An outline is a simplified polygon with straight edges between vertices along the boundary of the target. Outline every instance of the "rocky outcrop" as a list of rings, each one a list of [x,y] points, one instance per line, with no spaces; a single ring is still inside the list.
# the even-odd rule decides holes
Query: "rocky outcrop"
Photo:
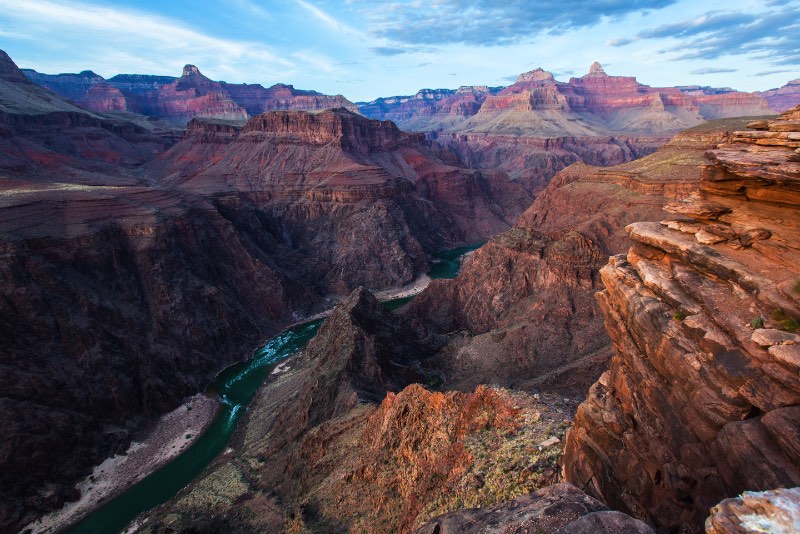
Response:
[[[778,534],[789,534],[800,530],[800,488],[793,488],[759,492],[745,492],[739,497],[724,500],[713,508],[710,515],[705,524],[706,534],[748,534],[754,532],[768,532]]]
[[[655,153],[633,162],[604,169],[577,164],[560,172],[518,221],[514,229],[493,238],[466,261],[456,280],[436,280],[404,310],[445,333],[461,332],[429,365],[437,367],[444,375],[447,387],[468,389],[482,383],[557,391],[582,397],[600,373],[610,354],[600,312],[592,297],[600,282],[598,273],[609,254],[619,254],[631,245],[623,228],[636,220],[664,217],[662,207],[667,200],[681,198],[697,190],[703,172],[712,166],[703,153],[731,136],[727,132],[744,126],[746,119],[707,123],[677,136]]]
[[[401,128],[410,130],[541,137],[580,137],[618,134],[648,136],[670,134],[698,124],[704,120],[740,116],[767,115],[771,113],[766,101],[759,95],[734,91],[695,87],[655,88],[638,83],[635,77],[609,76],[598,63],[593,63],[588,74],[565,83],[556,81],[551,73],[540,69],[521,74],[513,85],[504,88],[464,87],[458,90],[423,90],[412,97],[389,97],[366,103],[359,103],[359,109],[369,117],[394,120]]]
[[[770,108],[777,112],[783,112],[795,107],[800,103],[800,79],[796,79],[788,82],[782,87],[758,93],[762,97],[767,100]]]
[[[164,119],[183,126],[194,117],[239,121],[243,123],[250,117],[267,111],[292,109],[307,110],[320,110],[343,107],[358,112],[357,107],[341,95],[329,96],[313,91],[296,90],[292,85],[279,84],[266,88],[258,84],[235,84],[213,81],[203,75],[195,65],[185,65],[181,77],[120,74],[107,80],[90,71],[74,74],[47,75],[28,69],[22,71],[30,80],[74,101],[83,108],[98,112],[130,111]]]
[[[215,191],[229,216],[255,228],[269,228],[273,247],[283,251],[287,268],[299,262],[306,266],[301,279],[322,291],[345,294],[360,284],[375,288],[407,284],[427,270],[426,253],[480,240],[507,228],[531,200],[522,187],[501,174],[472,172],[453,165],[455,158],[418,135],[401,132],[392,123],[369,120],[343,109],[314,113],[295,111],[268,112],[253,118],[241,129],[228,123],[193,120],[183,141],[148,165],[148,174],[162,183],[206,194]],[[260,220],[253,219],[252,208],[256,206]]]
[[[634,77],[608,76],[599,64],[594,64],[586,76],[572,79],[567,83],[556,81],[551,73],[538,69],[520,75],[514,84],[504,88],[463,87],[458,90],[423,90],[413,97],[390,97],[359,105],[363,113],[371,118],[392,120],[405,130],[424,131],[456,153],[464,164],[470,167],[500,171],[525,184],[534,195],[540,193],[558,171],[575,162],[606,166],[617,165],[650,154],[678,131],[700,124],[705,120],[741,116],[768,115],[772,113],[764,99],[751,93],[703,88],[654,88],[638,83]]]
[[[168,522],[172,528],[195,528],[210,521],[211,516],[229,527],[249,531],[269,528],[267,517],[242,511],[256,510],[269,499],[277,502],[285,530],[306,528],[312,531],[387,531],[408,532],[432,516],[466,506],[484,506],[522,495],[555,481],[560,440],[567,425],[567,406],[560,397],[531,395],[483,386],[471,392],[432,392],[413,382],[430,382],[437,377],[426,368],[427,359],[441,346],[442,338],[432,335],[418,322],[391,314],[365,290],[358,290],[334,311],[304,352],[283,362],[281,374],[271,376],[251,406],[245,425],[233,445],[237,452],[221,458],[217,465],[173,501],[155,512],[145,522],[144,532],[158,532]],[[234,489],[221,499],[208,488],[223,486]],[[225,480],[242,481],[230,485]]]
[[[452,512],[432,520],[416,530],[414,534],[476,534],[490,531],[505,534],[524,532],[534,532],[544,534],[650,534],[654,532],[648,525],[622,513],[610,510],[600,502],[588,496],[571,484],[558,484],[547,487],[525,496],[490,507]]]
[[[766,490],[800,484],[798,449],[800,387],[797,382],[800,305],[800,272],[797,268],[800,228],[797,193],[800,165],[794,159],[793,134],[799,109],[778,120],[754,123],[761,130],[736,132],[728,142],[708,154],[714,164],[701,181],[701,196],[689,196],[664,208],[676,215],[660,222],[631,224],[627,229],[634,244],[626,256],[615,256],[601,272],[605,289],[598,297],[615,350],[610,368],[592,388],[569,435],[564,458],[567,479],[614,507],[667,528],[702,525],[711,506],[744,490]]]

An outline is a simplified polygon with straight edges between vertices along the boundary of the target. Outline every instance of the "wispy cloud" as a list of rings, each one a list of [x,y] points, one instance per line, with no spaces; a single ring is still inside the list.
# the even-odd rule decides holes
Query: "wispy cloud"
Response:
[[[775,70],[770,70],[757,72],[752,76],[767,76],[777,74],[779,74],[797,72],[797,71],[790,69],[779,69]]]
[[[707,68],[703,68],[697,69],[690,71],[690,74],[697,75],[702,75],[723,73],[727,73],[738,72],[738,69],[732,68],[719,68],[709,67]]]
[[[611,46],[625,46],[641,40],[662,40],[667,39],[680,40],[679,44],[662,48],[660,52],[674,60],[692,60],[699,59],[714,60],[727,56],[744,55],[776,65],[800,65],[800,7],[797,2],[772,1],[768,4],[780,8],[758,13],[739,11],[715,11],[702,14],[694,18],[645,29],[632,36],[612,39],[607,43]]]
[[[187,62],[197,63],[200,67],[229,73],[244,69],[244,65],[259,65],[265,72],[283,72],[293,67],[294,63],[284,58],[262,43],[225,39],[209,35],[171,19],[143,11],[112,8],[81,2],[42,0],[34,2],[22,2],[18,0],[0,0],[0,19],[16,34],[35,35],[42,46],[47,46],[59,51],[65,46],[78,48],[85,57],[83,66],[91,64],[94,69],[115,72],[149,68],[149,72],[164,73],[166,67],[170,69]]]
[[[315,5],[305,0],[295,0],[296,4],[300,6],[311,14],[316,18],[331,28],[340,32],[364,38],[365,34],[361,31],[356,29],[341,21]]]
[[[229,4],[251,16],[254,16],[260,19],[268,20],[272,20],[273,16],[265,9],[251,0],[225,0],[225,3]]]
[[[479,46],[503,45],[524,42],[544,33],[558,34],[573,29],[592,26],[606,19],[617,19],[633,13],[662,8],[673,4],[678,0],[606,0],[599,2],[592,0],[564,0],[560,2],[545,0],[439,0],[422,4],[416,0],[401,0],[376,7],[373,2],[365,0],[352,0],[352,4],[371,22],[371,32],[378,36],[402,43],[438,45],[451,44],[467,44]]]

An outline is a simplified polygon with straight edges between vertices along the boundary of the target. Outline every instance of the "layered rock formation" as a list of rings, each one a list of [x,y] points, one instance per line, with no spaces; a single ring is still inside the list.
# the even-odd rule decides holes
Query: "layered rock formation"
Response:
[[[118,75],[106,80],[91,71],[85,71],[78,74],[47,75],[28,69],[23,71],[26,76],[36,83],[72,100],[85,109],[98,112],[115,111],[130,111],[161,118],[182,125],[197,117],[214,118],[244,122],[248,118],[267,111],[287,109],[317,110],[344,107],[357,112],[357,107],[340,95],[330,96],[313,91],[296,90],[292,85],[279,84],[266,88],[258,84],[234,84],[213,81],[204,76],[195,65],[185,65],[181,77],[141,75]]]
[[[556,81],[551,73],[540,69],[521,74],[513,85],[504,88],[464,87],[456,91],[442,90],[424,90],[412,97],[391,97],[358,104],[363,113],[374,118],[391,118],[403,129],[443,132],[507,134],[539,137],[590,136],[614,133],[649,135],[672,133],[698,124],[707,119],[771,114],[765,99],[757,95],[729,90],[713,90],[709,88],[655,88],[638,83],[634,77],[609,76],[598,63],[593,63],[588,74],[580,78],[572,78],[566,83]]]
[[[708,153],[714,165],[701,181],[702,196],[688,197],[665,208],[676,215],[661,222],[631,224],[627,230],[634,244],[626,256],[615,256],[601,273],[606,289],[598,297],[615,350],[610,369],[597,382],[578,411],[574,428],[570,431],[564,457],[567,479],[614,507],[667,528],[701,526],[711,506],[742,491],[797,486],[800,482],[797,445],[800,441],[800,385],[796,377],[800,366],[800,321],[800,272],[797,267],[800,248],[800,167],[796,152],[800,139],[797,126],[800,108],[774,121],[760,121],[751,125],[760,130],[736,132],[729,142]]]
[[[800,79],[796,79],[790,81],[782,87],[758,93],[761,96],[766,99],[771,109],[777,112],[783,112],[797,106],[800,101]]]
[[[446,387],[469,389],[483,383],[528,388],[550,389],[582,397],[599,374],[610,354],[601,316],[592,296],[599,287],[599,271],[609,254],[619,253],[631,245],[623,227],[637,220],[661,217],[663,203],[696,192],[702,174],[710,165],[703,152],[730,137],[727,131],[743,127],[746,120],[713,121],[679,135],[654,154],[626,164],[604,169],[577,164],[560,172],[518,221],[514,229],[495,237],[468,258],[456,280],[436,280],[404,310],[445,333],[460,332],[430,364],[443,372]]]
[[[524,208],[525,192],[506,178],[456,168],[452,156],[417,137],[401,133],[392,124],[366,120],[345,110],[318,113],[272,112],[252,119],[243,129],[239,121],[197,121],[174,147],[181,134],[157,121],[127,112],[109,113],[87,112],[28,80],[4,53],[0,58],[0,257],[1,303],[0,425],[6,446],[0,452],[0,530],[13,530],[70,498],[71,484],[108,455],[123,450],[152,417],[173,409],[185,397],[203,389],[221,368],[242,358],[264,338],[323,307],[361,282],[380,288],[406,283],[428,270],[426,253],[481,237],[506,225]],[[137,87],[160,82],[143,79],[128,81]]]
[[[393,120],[403,129],[425,131],[457,153],[464,163],[472,167],[499,170],[522,182],[536,195],[559,170],[575,162],[607,166],[623,163],[651,153],[674,133],[710,119],[771,114],[766,102],[761,96],[730,90],[713,90],[709,88],[654,88],[638,83],[634,77],[608,76],[599,64],[594,64],[586,76],[572,79],[567,83],[556,81],[551,73],[538,69],[520,75],[515,83],[505,88],[463,87],[456,91],[440,90],[423,90],[413,97],[392,97],[358,105],[368,117]]]
[[[295,111],[271,112],[254,117],[241,129],[230,124],[197,120],[190,124],[186,139],[148,165],[148,173],[162,184],[218,195],[218,202],[228,217],[252,228],[252,233],[267,230],[271,245],[288,270],[293,264],[303,263],[302,280],[324,292],[345,293],[362,284],[374,288],[406,284],[427,269],[426,253],[481,239],[507,228],[531,200],[522,187],[501,174],[469,171],[453,165],[455,158],[419,136],[401,132],[392,123],[372,121],[343,109],[312,113]],[[251,208],[259,210],[255,219]]]
[[[524,393],[481,387],[470,393],[433,393],[416,384],[391,394],[406,383],[432,379],[425,362],[443,342],[418,323],[392,315],[367,292],[359,289],[335,310],[306,350],[284,362],[285,373],[272,376],[259,392],[233,445],[236,452],[222,457],[202,478],[143,522],[143,532],[162,532],[164,528],[257,531],[339,531],[408,532],[430,517],[466,506],[482,506],[517,497],[555,481],[560,440],[568,423],[565,406],[555,395],[537,399]]]

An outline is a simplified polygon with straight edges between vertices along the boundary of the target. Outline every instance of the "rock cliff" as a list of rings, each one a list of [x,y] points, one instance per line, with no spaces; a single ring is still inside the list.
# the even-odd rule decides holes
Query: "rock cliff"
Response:
[[[800,101],[800,79],[790,80],[785,86],[759,93],[758,94],[768,101],[769,108],[777,112],[782,112],[790,109],[798,105],[798,101]]]
[[[335,310],[305,351],[283,362],[285,372],[271,376],[251,406],[245,422],[233,444],[234,452],[222,457],[213,468],[170,503],[150,515],[144,523],[143,532],[159,532],[164,528],[216,528],[279,531],[307,529],[311,531],[408,532],[430,517],[466,506],[485,506],[522,495],[555,481],[560,440],[568,424],[566,404],[557,396],[534,396],[496,388],[480,387],[470,392],[432,392],[413,382],[427,382],[434,377],[426,367],[427,360],[444,341],[417,322],[391,314],[366,291],[359,289]],[[268,506],[273,510],[270,517],[256,512]]]
[[[186,65],[180,77],[141,75],[117,75],[107,80],[90,71],[73,74],[47,75],[26,68],[23,73],[34,82],[72,100],[85,109],[98,112],[117,111],[130,111],[160,118],[183,126],[193,118],[200,117],[239,121],[243,123],[248,118],[266,111],[288,109],[317,110],[344,107],[357,112],[357,107],[341,95],[329,96],[313,91],[297,90],[292,85],[279,84],[266,88],[258,84],[235,84],[213,81],[203,75],[195,65]]]
[[[403,129],[426,132],[452,150],[470,167],[502,171],[526,185],[533,194],[538,194],[558,171],[575,162],[606,166],[621,164],[651,153],[677,131],[697,125],[708,119],[772,114],[764,98],[750,93],[706,88],[654,88],[638,83],[634,77],[608,76],[599,64],[593,64],[587,76],[571,79],[567,83],[556,81],[551,73],[538,69],[520,75],[514,84],[504,88],[463,87],[458,90],[424,90],[412,97],[390,97],[359,105],[363,113],[372,118],[393,120]]]
[[[305,265],[301,279],[325,292],[345,294],[360,284],[375,288],[406,284],[427,270],[426,253],[482,239],[509,226],[531,201],[523,188],[503,174],[469,171],[454,165],[455,157],[419,136],[402,132],[389,122],[373,121],[340,108],[321,112],[281,111],[270,112],[254,117],[241,129],[231,124],[196,120],[190,123],[186,138],[147,166],[147,173],[160,183],[192,191],[217,194],[229,217],[245,224],[268,229],[273,247],[284,252],[280,255],[287,266],[299,262]],[[257,207],[259,220],[253,219],[252,208]]]
[[[366,103],[359,103],[359,107],[368,117],[393,120],[403,129],[423,131],[496,134],[539,137],[590,136],[617,134],[646,136],[671,134],[709,119],[771,114],[767,102],[762,96],[727,89],[715,90],[708,88],[655,88],[638,83],[635,77],[609,76],[598,63],[593,63],[587,75],[564,82],[556,81],[551,73],[538,69],[520,75],[514,84],[504,88],[464,87],[458,90],[423,90],[412,97],[389,97]]]
[[[799,360],[800,276],[796,263],[800,245],[800,165],[797,161],[799,108],[774,121],[760,121],[749,125],[757,130],[735,132],[730,140],[707,154],[713,163],[701,180],[701,193],[667,205],[665,209],[675,215],[659,222],[632,224],[626,229],[634,243],[626,256],[615,256],[601,272],[605,289],[598,297],[615,350],[610,368],[595,384],[577,414],[574,428],[569,433],[564,458],[567,479],[614,507],[667,528],[701,526],[711,506],[742,491],[797,486],[800,482],[797,442],[800,429],[800,385],[797,380]]]
[[[609,255],[620,253],[631,245],[623,227],[638,220],[663,217],[662,204],[697,191],[702,174],[710,165],[703,152],[730,137],[729,130],[742,128],[747,120],[713,121],[678,135],[655,153],[626,164],[605,168],[576,164],[560,172],[524,214],[513,229],[495,237],[468,258],[456,280],[436,280],[404,309],[444,333],[459,333],[430,364],[442,370],[447,388],[471,388],[483,382],[516,387],[550,389],[582,397],[599,374],[610,354],[601,314],[592,297],[600,286],[599,271]]]

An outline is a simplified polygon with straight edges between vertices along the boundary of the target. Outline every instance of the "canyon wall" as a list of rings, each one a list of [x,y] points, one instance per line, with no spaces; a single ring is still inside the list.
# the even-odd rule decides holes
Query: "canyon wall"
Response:
[[[794,109],[777,120],[751,123],[752,130],[735,132],[730,141],[709,152],[711,163],[701,182],[701,193],[667,205],[673,215],[660,222],[639,222],[626,228],[634,244],[626,255],[613,256],[601,273],[605,289],[598,297],[615,350],[610,368],[595,384],[577,414],[566,444],[564,463],[567,479],[614,507],[667,528],[696,528],[702,524],[713,504],[746,490],[763,490],[800,485],[797,445],[800,441],[800,386],[796,377],[800,366],[800,272],[796,266],[800,247],[800,132],[800,109]]]
[[[180,77],[121,74],[107,80],[89,70],[74,74],[47,75],[28,69],[21,71],[33,82],[73,101],[82,108],[95,112],[128,111],[164,119],[182,126],[195,117],[223,119],[244,122],[248,118],[267,111],[290,109],[317,110],[344,107],[357,112],[357,107],[341,95],[329,96],[314,91],[298,90],[291,85],[279,84],[266,88],[258,84],[236,84],[213,81],[203,75],[196,66],[186,64]]]
[[[511,230],[492,238],[487,244],[469,256],[456,280],[436,280],[403,310],[442,332],[456,334],[430,364],[444,373],[446,388],[470,389],[483,382],[521,388],[549,389],[581,398],[601,372],[610,355],[609,344],[593,294],[600,288],[599,271],[609,254],[617,254],[631,246],[623,228],[636,220],[660,218],[664,203],[697,191],[703,171],[711,165],[703,153],[729,137],[729,130],[741,128],[747,120],[731,119],[710,122],[678,135],[653,154],[629,163],[603,169],[577,163],[558,173]]]
[[[506,87],[489,88],[484,86],[464,87],[457,90],[423,90],[413,96],[383,98],[367,103],[359,103],[359,109],[370,118],[394,120],[403,129],[440,133],[450,132],[542,137],[582,137],[614,134],[648,136],[667,135],[698,124],[704,120],[740,116],[767,115],[773,113],[763,96],[726,89],[687,87],[656,88],[641,84],[633,77],[607,75],[599,63],[594,63],[585,76],[564,82],[556,81],[551,73],[540,69],[521,74],[513,85]]]

